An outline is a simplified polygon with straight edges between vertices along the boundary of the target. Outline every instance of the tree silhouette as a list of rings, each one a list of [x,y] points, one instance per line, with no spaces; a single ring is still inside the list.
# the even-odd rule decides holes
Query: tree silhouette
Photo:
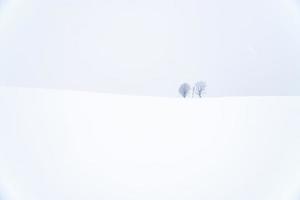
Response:
[[[186,98],[191,88],[189,84],[188,83],[185,83],[181,84],[178,91],[179,91],[180,95],[184,98]]]

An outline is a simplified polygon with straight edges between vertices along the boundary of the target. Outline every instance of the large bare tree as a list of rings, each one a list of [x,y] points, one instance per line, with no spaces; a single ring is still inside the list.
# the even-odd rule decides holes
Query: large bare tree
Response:
[[[203,95],[204,90],[205,92],[206,87],[206,83],[203,81],[199,81],[197,82],[196,82],[193,89],[193,93],[194,93],[200,97],[200,99]]]

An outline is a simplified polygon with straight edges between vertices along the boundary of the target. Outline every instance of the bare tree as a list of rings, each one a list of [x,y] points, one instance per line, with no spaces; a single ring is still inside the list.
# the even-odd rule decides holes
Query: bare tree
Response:
[[[200,99],[203,95],[203,91],[204,92],[206,88],[206,83],[204,81],[200,81],[196,83],[195,84],[193,88],[193,96],[194,94],[194,93],[200,97]]]
[[[182,97],[185,98],[186,98],[186,97],[188,94],[191,88],[189,84],[188,83],[184,83],[180,85],[179,90],[178,90]]]

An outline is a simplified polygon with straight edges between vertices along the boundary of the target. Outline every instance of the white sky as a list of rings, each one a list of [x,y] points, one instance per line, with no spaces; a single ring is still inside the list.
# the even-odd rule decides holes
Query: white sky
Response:
[[[229,0],[212,0],[208,1],[200,0],[93,0],[0,0],[0,85],[15,85],[20,86],[88,90],[102,92],[149,95],[176,96],[179,84],[183,82],[193,83],[201,79],[207,82],[207,96],[248,95],[300,95],[300,3],[295,0],[253,0],[249,1]]]

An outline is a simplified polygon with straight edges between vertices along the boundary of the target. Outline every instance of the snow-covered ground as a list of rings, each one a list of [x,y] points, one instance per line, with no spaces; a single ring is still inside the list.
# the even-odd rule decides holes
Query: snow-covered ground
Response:
[[[0,87],[0,200],[172,200],[299,200],[300,196],[300,97],[241,97],[190,99],[172,98],[140,97],[57,90],[31,89]]]

